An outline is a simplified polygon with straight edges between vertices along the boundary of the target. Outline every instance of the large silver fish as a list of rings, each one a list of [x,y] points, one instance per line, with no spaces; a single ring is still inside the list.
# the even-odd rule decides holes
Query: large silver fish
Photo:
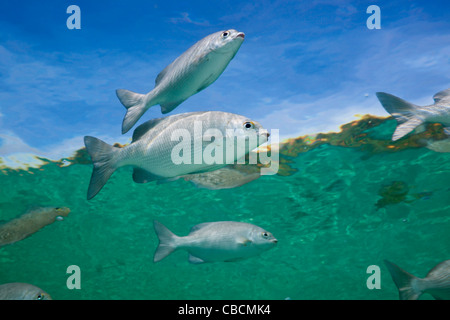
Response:
[[[399,296],[400,300],[417,300],[422,294],[427,293],[431,294],[435,299],[442,300],[450,300],[450,260],[443,261],[430,270],[425,278],[419,278],[405,271],[390,261],[384,260],[385,263],[399,291]]]
[[[134,131],[131,144],[123,148],[113,147],[96,138],[87,136],[84,138],[85,146],[92,159],[94,166],[87,196],[89,200],[97,194],[115,170],[120,167],[130,165],[134,167],[133,180],[138,183],[143,183],[155,180],[165,180],[189,174],[216,170],[240,158],[267,141],[269,134],[260,124],[243,116],[226,112],[212,111],[205,112],[193,112],[174,115],[158,119],[150,120],[142,124]],[[242,139],[246,141],[245,147],[234,148],[232,153],[228,144],[232,141],[236,147]],[[207,159],[207,155],[213,154],[220,155],[215,159]],[[182,159],[179,154],[183,154]]]
[[[52,300],[51,296],[47,293],[41,289],[33,285],[25,283],[9,283],[0,285],[0,300]]]
[[[259,254],[274,247],[277,243],[277,239],[269,232],[257,226],[247,223],[230,221],[210,222],[199,224],[192,228],[188,236],[182,237],[177,236],[161,223],[154,221],[154,227],[160,243],[155,252],[154,257],[154,262],[158,262],[177,249],[186,249],[189,253],[189,262],[196,264],[208,262],[218,262],[222,261],[229,262],[242,260]]]
[[[395,141],[406,135],[418,127],[423,128],[423,124],[427,122],[432,123],[440,123],[447,127],[446,131],[450,136],[450,88],[435,94],[433,98],[435,102],[433,105],[425,106],[420,107],[390,94],[381,92],[377,92],[376,94],[383,107],[397,120],[398,125],[393,135],[392,140]]]
[[[161,72],[157,77],[155,81],[155,88],[147,94],[140,94],[119,88],[116,93],[122,104],[127,108],[127,112],[123,120],[122,129],[122,133],[126,133],[151,106],[159,104],[161,107],[161,112],[165,114],[171,111],[188,98],[204,89],[210,85],[220,76],[239,49],[244,39],[244,33],[232,29],[224,31],[216,32],[204,38],[196,43],[176,59]]]
[[[24,214],[1,225],[0,226],[0,247],[9,244],[11,244],[26,238],[48,225],[67,216],[71,209],[64,207],[40,207]]]

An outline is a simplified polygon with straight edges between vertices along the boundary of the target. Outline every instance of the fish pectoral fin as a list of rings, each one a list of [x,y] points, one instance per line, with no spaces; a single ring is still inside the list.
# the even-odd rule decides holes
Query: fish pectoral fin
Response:
[[[191,254],[189,254],[189,262],[193,264],[198,264],[205,263],[205,261]]]
[[[203,90],[213,83],[216,79],[216,78],[215,74],[210,74],[202,84],[196,91],[197,93]]]
[[[152,181],[161,179],[162,178],[149,172],[143,169],[139,168],[134,168],[133,171],[133,181],[137,183],[146,183]]]
[[[243,238],[238,239],[238,244],[242,246],[247,246],[251,244],[253,242],[247,238],[241,237]]]

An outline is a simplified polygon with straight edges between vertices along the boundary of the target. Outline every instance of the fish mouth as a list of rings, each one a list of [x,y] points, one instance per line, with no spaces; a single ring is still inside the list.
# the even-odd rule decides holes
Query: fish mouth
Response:
[[[273,239],[270,241],[274,244],[277,244],[278,240],[277,239]]]
[[[236,37],[236,38],[241,37],[243,40],[245,38],[245,34],[243,32],[239,32]]]

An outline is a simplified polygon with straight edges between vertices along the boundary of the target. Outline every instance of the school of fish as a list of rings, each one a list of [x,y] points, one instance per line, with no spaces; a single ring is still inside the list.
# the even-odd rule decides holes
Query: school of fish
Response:
[[[146,183],[152,181],[169,181],[181,178],[192,182],[197,186],[213,190],[237,187],[261,177],[257,167],[243,167],[234,163],[268,140],[270,134],[259,123],[244,116],[220,111],[204,111],[183,113],[150,120],[139,125],[135,130],[130,144],[122,148],[111,146],[97,138],[89,136],[84,137],[86,149],[92,160],[93,168],[87,194],[88,201],[97,195],[116,169],[125,166],[133,166],[133,182]],[[140,94],[124,89],[118,89],[115,94],[127,110],[122,123],[122,134],[128,132],[151,106],[160,105],[162,114],[169,113],[191,96],[210,86],[224,71],[239,49],[245,37],[243,32],[230,29],[210,34],[193,45],[157,75],[154,88],[146,94]],[[249,223],[229,221],[206,222],[193,226],[187,236],[177,236],[161,223],[154,220],[154,229],[159,241],[152,261],[158,262],[180,248],[189,252],[189,262],[194,264],[232,262],[250,258],[276,247],[278,241],[269,231]],[[425,123],[441,123],[450,137],[450,88],[435,94],[433,105],[420,107],[387,93],[380,92],[376,93],[381,104],[397,121],[398,125],[392,137],[395,142],[414,130],[421,131]],[[399,291],[399,299],[417,300],[423,293],[429,293],[436,299],[450,299],[450,260],[443,261],[433,268],[424,279],[413,276],[391,262],[384,261]],[[27,213],[0,226],[0,247],[23,240],[44,227],[68,215],[70,208],[41,208]],[[16,282],[0,285],[0,300],[17,299],[51,300],[50,295],[34,285]],[[240,139],[247,141],[245,148],[238,149],[230,158],[225,155],[227,139],[235,143]],[[231,160],[231,164],[225,161],[208,162],[204,158],[207,150],[222,154],[221,159]],[[176,157],[182,155],[184,162],[174,163],[174,149]],[[180,151],[180,134],[184,134]]]

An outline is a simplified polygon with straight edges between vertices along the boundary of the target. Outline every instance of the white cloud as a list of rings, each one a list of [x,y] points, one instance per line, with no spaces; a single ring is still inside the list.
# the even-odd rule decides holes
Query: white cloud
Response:
[[[325,97],[317,100],[312,98],[305,100],[305,96],[299,96],[292,99],[273,104],[270,107],[273,111],[261,118],[257,119],[266,129],[280,129],[280,140],[307,135],[313,135],[318,133],[335,132],[340,132],[340,126],[349,122],[356,120],[361,116],[367,114],[382,116],[390,115],[383,109],[374,95],[366,96],[364,92],[357,95],[347,95],[344,93]]]
[[[179,15],[181,15],[181,17],[171,18],[170,21],[175,24],[182,23],[187,23],[196,25],[201,26],[210,26],[210,23],[206,20],[193,20],[190,16],[190,14],[186,12],[183,12]]]

